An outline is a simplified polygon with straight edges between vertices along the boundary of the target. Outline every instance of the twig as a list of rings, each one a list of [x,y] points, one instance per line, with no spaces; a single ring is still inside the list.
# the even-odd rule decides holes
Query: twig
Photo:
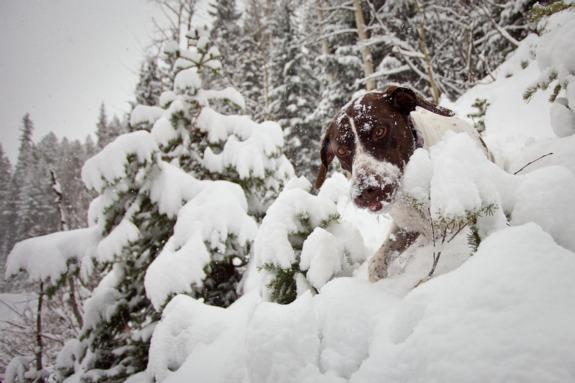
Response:
[[[540,160],[550,155],[552,155],[555,153],[551,152],[546,154],[545,154],[531,161],[515,172],[512,174],[516,175],[526,168],[527,167],[535,162]]]
[[[433,264],[432,268],[428,274],[428,278],[430,278],[434,273],[440,257],[442,253],[441,251],[438,252],[433,254]]]

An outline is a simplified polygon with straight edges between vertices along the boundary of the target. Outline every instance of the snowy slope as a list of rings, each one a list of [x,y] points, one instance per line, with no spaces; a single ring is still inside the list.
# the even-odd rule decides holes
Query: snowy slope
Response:
[[[167,306],[153,334],[148,371],[129,381],[148,382],[154,379],[167,383],[202,382],[286,383],[395,382],[575,382],[575,354],[571,351],[575,340],[575,277],[575,241],[572,234],[575,221],[575,136],[557,138],[550,124],[548,92],[538,92],[527,105],[522,98],[523,91],[542,76],[535,55],[540,37],[533,35],[522,41],[519,47],[494,74],[495,81],[473,87],[451,106],[462,118],[472,111],[471,105],[478,98],[488,100],[485,138],[502,169],[474,155],[460,136],[454,135],[433,150],[420,152],[410,167],[417,173],[419,165],[432,170],[427,180],[415,182],[408,186],[430,193],[434,206],[481,206],[485,201],[495,203],[500,210],[485,222],[484,239],[473,255],[463,234],[444,246],[434,278],[415,287],[429,271],[432,263],[433,244],[418,243],[393,263],[390,277],[374,284],[366,282],[366,264],[357,269],[353,277],[336,277],[319,288],[319,295],[303,291],[292,304],[280,305],[262,299],[257,281],[247,284],[247,293],[226,310],[205,305],[184,295],[175,297]],[[374,251],[380,244],[390,223],[387,219],[359,211],[350,204],[346,182],[339,179],[330,190],[321,192],[337,203],[338,212],[360,230],[367,247]],[[549,151],[553,154],[528,166],[516,176],[511,174]],[[433,195],[433,189],[440,179],[443,193]]]

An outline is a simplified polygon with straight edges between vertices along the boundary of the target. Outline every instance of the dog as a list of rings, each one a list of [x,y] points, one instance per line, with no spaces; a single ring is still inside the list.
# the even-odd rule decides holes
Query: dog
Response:
[[[414,243],[420,236],[429,237],[426,223],[407,206],[395,200],[401,182],[404,169],[414,151],[420,147],[429,148],[439,141],[447,131],[464,132],[471,136],[488,152],[487,148],[476,130],[463,121],[453,117],[454,113],[448,109],[437,106],[427,101],[409,88],[391,86],[383,91],[371,91],[353,100],[343,107],[330,124],[322,137],[320,155],[321,163],[315,185],[318,190],[325,180],[330,163],[337,157],[343,169],[351,175],[351,197],[356,206],[367,209],[375,213],[389,212],[393,220],[389,235],[381,247],[370,260],[368,269],[370,281],[374,282],[387,276],[389,264],[400,254]],[[422,109],[415,112],[417,107]]]

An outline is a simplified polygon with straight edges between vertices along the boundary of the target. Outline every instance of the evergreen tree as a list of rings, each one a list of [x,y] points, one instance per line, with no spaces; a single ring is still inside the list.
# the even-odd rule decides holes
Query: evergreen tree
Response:
[[[218,77],[230,84],[237,84],[238,77],[242,75],[237,71],[236,64],[240,54],[239,47],[239,41],[241,37],[241,30],[238,22],[241,16],[236,8],[236,0],[216,0],[211,6],[209,13],[213,18],[211,37],[213,42],[218,48],[222,62],[222,74]]]
[[[163,90],[160,67],[158,65],[158,57],[151,55],[147,55],[140,67],[139,78],[136,88],[136,96],[135,100],[136,104],[146,105],[151,106],[159,104],[159,98]]]
[[[319,95],[319,86],[312,69],[308,50],[301,47],[301,35],[291,0],[282,0],[274,15],[273,25],[272,74],[270,97],[271,101],[269,114],[272,119],[279,122],[283,129],[286,137],[286,154],[294,165],[297,173],[312,178],[316,172],[318,158],[315,154],[319,152],[319,138],[321,134],[321,127],[311,121],[309,117],[315,108],[315,103]]]
[[[108,119],[104,103],[101,103],[99,111],[98,120],[96,124],[96,130],[97,144],[100,149],[106,146],[110,142],[109,138],[108,125]]]
[[[261,121],[267,117],[266,102],[264,93],[265,83],[264,72],[262,68],[267,62],[265,46],[263,44],[263,35],[264,29],[261,22],[261,10],[258,4],[251,0],[246,6],[240,31],[238,36],[239,40],[237,50],[238,51],[236,62],[223,62],[231,69],[223,68],[227,71],[234,71],[234,84],[240,91],[246,100],[246,109],[256,120]]]
[[[325,127],[341,107],[350,100],[350,95],[365,87],[357,81],[363,77],[362,60],[357,45],[357,37],[354,14],[342,1],[336,0],[329,3],[332,11],[324,16],[329,22],[324,23],[323,28],[326,43],[328,47],[327,52],[323,52],[316,58],[317,77],[320,81],[321,94],[311,117],[315,124]],[[308,39],[313,39],[313,30],[308,30]]]
[[[311,290],[314,294],[319,292],[320,288],[332,278],[349,275],[366,259],[367,251],[358,230],[350,224],[343,221],[329,192],[324,193],[323,189],[316,195],[310,194],[311,184],[305,179],[301,177],[292,181],[270,207],[260,227],[254,244],[255,252],[255,263],[262,276],[260,279],[262,294],[268,300],[283,304],[289,304],[306,291]],[[326,185],[345,182],[344,177],[340,174],[327,180]]]
[[[0,232],[0,270],[5,270],[6,257],[9,250],[8,248],[8,228],[11,224],[9,220],[8,210],[8,206],[10,198],[10,193],[9,195],[12,171],[10,162],[8,158],[4,153],[2,145],[0,143],[0,228],[3,228]],[[0,277],[0,292],[5,291],[6,287],[5,288],[4,272]]]
[[[240,105],[244,102],[238,92],[227,89],[222,91],[202,89],[202,77],[221,68],[215,50],[210,46],[207,34],[202,31],[190,34],[191,46],[184,49],[167,43],[167,52],[174,64],[174,89],[161,96],[163,112],[150,131],[141,130],[121,135],[85,164],[82,175],[86,185],[100,194],[92,212],[102,237],[97,247],[97,260],[106,273],[85,306],[86,317],[80,338],[69,343],[61,355],[74,355],[72,361],[58,366],[62,378],[72,375],[81,381],[119,382],[146,368],[151,331],[168,300],[177,293],[186,293],[209,304],[227,307],[238,297],[241,277],[247,263],[256,227],[256,217],[248,215],[248,210],[256,214],[262,212],[293,171],[286,158],[281,155],[282,136],[279,126],[269,123],[260,126],[245,116],[225,116],[210,108],[211,100],[227,99]],[[170,281],[166,281],[166,273],[172,274]]]

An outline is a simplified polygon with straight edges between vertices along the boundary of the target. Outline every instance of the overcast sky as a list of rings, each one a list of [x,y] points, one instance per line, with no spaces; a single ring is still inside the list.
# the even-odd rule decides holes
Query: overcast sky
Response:
[[[12,161],[16,158],[21,117],[29,111],[35,124],[34,140],[38,140],[51,130],[60,136],[83,139],[94,131],[100,102],[104,102],[110,114],[120,114],[128,109],[127,101],[132,97],[140,61],[152,35],[151,17],[158,11],[148,0],[0,0],[0,142]]]

